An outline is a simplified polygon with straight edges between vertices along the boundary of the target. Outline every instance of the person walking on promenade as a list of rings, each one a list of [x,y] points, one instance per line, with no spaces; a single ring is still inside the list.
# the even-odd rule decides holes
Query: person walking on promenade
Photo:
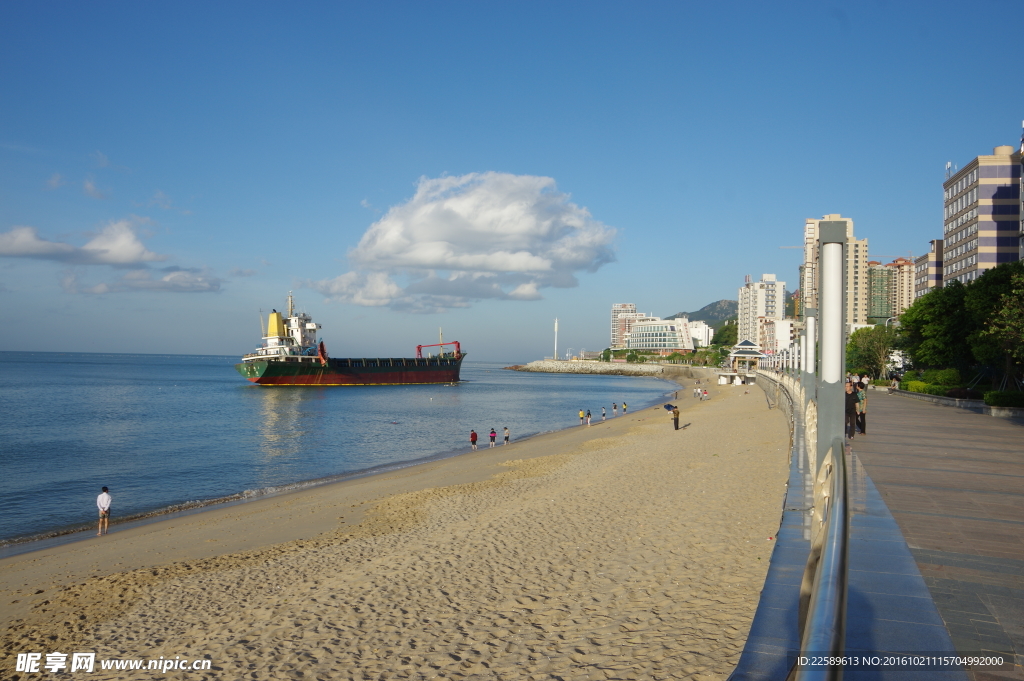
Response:
[[[602,420],[603,422],[606,421],[606,410],[604,406],[602,406]]]
[[[489,448],[494,448],[496,445],[496,438],[497,434],[494,428],[490,429],[489,438],[490,442],[489,444]]]
[[[592,414],[591,416],[591,411],[588,409],[586,412],[586,425],[589,427],[591,424]]]
[[[510,432],[508,428],[509,427],[504,427],[504,445],[508,445],[510,440]]]
[[[477,450],[477,444],[478,436],[475,430],[471,430],[470,437],[470,441],[473,452]]]
[[[678,406],[674,406],[671,412],[671,414],[674,424],[674,430],[679,430],[679,422],[680,412]]]
[[[612,409],[613,417],[617,416],[617,404],[615,403],[612,404]]]
[[[851,440],[855,438],[856,428],[858,404],[858,397],[855,391],[852,383],[848,382],[845,385],[845,425],[847,433],[847,438]]]
[[[105,485],[98,496],[96,501],[99,512],[99,520],[97,536],[102,536],[108,532],[109,522],[109,516],[112,499],[107,487]]]
[[[859,400],[857,407],[857,426],[860,433],[866,435],[866,411],[867,399],[866,386],[862,381],[857,387],[857,392]]]
[[[580,426],[584,425],[585,419],[585,415],[584,411],[581,409],[579,410]]]

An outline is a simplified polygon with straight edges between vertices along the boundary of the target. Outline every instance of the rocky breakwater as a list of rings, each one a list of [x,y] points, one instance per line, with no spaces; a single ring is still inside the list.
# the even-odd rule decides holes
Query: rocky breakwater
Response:
[[[505,368],[518,371],[556,373],[596,374],[613,375],[642,376],[662,376],[665,368],[657,365],[631,364],[589,361],[565,361],[543,360],[531,362],[525,365],[516,365]]]

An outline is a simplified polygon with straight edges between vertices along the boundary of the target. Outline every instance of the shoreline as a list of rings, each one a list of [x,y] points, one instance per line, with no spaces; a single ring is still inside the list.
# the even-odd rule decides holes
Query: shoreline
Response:
[[[98,658],[205,657],[230,677],[281,678],[301,674],[342,678],[372,676],[422,678],[446,672],[506,679],[614,669],[619,678],[662,677],[671,670],[723,679],[737,661],[755,610],[780,521],[788,468],[788,424],[778,411],[767,410],[760,392],[737,386],[708,386],[714,396],[708,403],[680,396],[683,431],[674,431],[664,409],[657,405],[587,427],[575,427],[445,460],[158,523],[109,536],[0,561],[0,597],[6,598],[4,644],[10,666],[15,652],[45,648],[95,651]],[[96,678],[121,678],[98,670]]]
[[[226,507],[247,504],[257,501],[364,477],[387,474],[394,471],[442,460],[458,457],[471,452],[461,447],[439,451],[412,459],[404,459],[367,468],[339,473],[319,478],[300,480],[269,487],[244,490],[216,498],[191,500],[114,519],[110,526],[115,532]],[[94,537],[95,520],[72,527],[59,528],[31,535],[0,539],[0,560],[60,546],[86,541]],[[619,374],[634,377],[650,377],[679,385],[678,381],[683,375],[666,373],[666,375],[635,374]],[[531,433],[515,439],[516,443],[573,428],[575,424],[559,429]],[[637,408],[645,409],[662,400],[658,398]]]

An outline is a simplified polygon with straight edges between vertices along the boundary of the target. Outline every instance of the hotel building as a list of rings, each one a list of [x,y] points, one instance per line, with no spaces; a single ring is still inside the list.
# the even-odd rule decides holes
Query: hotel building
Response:
[[[614,349],[621,349],[626,347],[626,339],[633,325],[636,321],[650,318],[646,313],[637,312],[635,304],[613,304],[611,311],[611,342],[610,347]]]
[[[690,335],[687,318],[663,320],[657,317],[648,317],[633,322],[625,340],[627,349],[634,350],[655,351],[662,355],[668,355],[674,352],[689,352],[694,350],[693,340]]]
[[[998,146],[991,155],[978,156],[943,182],[944,200],[944,224],[942,281],[956,280],[965,283],[975,280],[986,270],[1003,263],[1019,260],[1021,253],[1021,155],[1010,146]]]
[[[758,317],[783,320],[785,311],[785,282],[777,281],[775,274],[763,274],[760,282],[753,282],[748,274],[745,283],[738,291],[738,341],[749,340],[757,343],[759,334],[758,323]]]

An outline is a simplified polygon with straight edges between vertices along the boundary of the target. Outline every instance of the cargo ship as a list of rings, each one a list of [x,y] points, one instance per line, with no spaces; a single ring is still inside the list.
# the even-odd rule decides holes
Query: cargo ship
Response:
[[[234,365],[238,372],[249,381],[261,385],[323,386],[396,385],[452,383],[459,381],[461,364],[465,356],[458,341],[416,346],[416,356],[409,358],[330,358],[322,340],[317,341],[317,331],[322,327],[313,321],[309,314],[295,311],[291,294],[289,294],[286,315],[274,310],[268,315],[268,322],[262,345],[254,352],[243,356],[241,363]],[[437,352],[424,354],[424,348],[438,348]],[[444,351],[449,345],[452,351]]]

